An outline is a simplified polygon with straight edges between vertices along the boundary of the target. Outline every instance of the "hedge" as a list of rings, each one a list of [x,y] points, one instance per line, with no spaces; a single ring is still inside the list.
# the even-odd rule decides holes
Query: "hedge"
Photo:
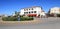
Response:
[[[57,17],[60,17],[60,14],[57,14]]]
[[[22,17],[21,16],[20,21],[28,21],[33,20],[33,17]]]
[[[18,21],[17,17],[3,17],[2,20],[5,21]],[[33,17],[20,17],[20,21],[26,21],[33,20]]]
[[[15,17],[3,17],[2,20],[5,21],[17,21],[17,18]]]

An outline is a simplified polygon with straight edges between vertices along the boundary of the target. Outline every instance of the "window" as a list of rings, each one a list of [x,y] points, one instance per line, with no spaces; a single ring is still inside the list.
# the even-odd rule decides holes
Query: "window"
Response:
[[[29,13],[30,15],[30,12]]]
[[[53,10],[56,11],[58,10]]]
[[[28,11],[28,9],[24,9],[24,11]]]
[[[33,11],[30,12],[33,13]]]
[[[36,13],[36,11],[33,12]]]
[[[28,12],[24,12],[24,14],[28,14]]]
[[[26,9],[27,11],[29,10],[27,9]]]
[[[29,10],[30,10],[30,9],[29,8]]]
[[[32,9],[33,11],[33,8]]]
[[[60,10],[59,11],[60,13]]]

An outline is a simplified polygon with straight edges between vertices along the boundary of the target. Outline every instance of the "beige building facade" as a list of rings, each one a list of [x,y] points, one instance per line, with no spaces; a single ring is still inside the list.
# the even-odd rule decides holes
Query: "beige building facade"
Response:
[[[54,7],[50,9],[50,14],[53,14],[51,13],[56,14],[60,14],[60,7]]]

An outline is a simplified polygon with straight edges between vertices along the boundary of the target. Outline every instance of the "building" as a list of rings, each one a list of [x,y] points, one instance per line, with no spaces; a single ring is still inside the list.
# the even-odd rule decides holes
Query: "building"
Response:
[[[54,7],[50,9],[50,15],[55,16],[57,16],[57,14],[60,14],[60,7]]]
[[[7,17],[9,16],[5,14],[1,14],[0,17]]]
[[[60,14],[60,8],[58,7],[53,7],[52,9],[51,7],[50,14],[54,13],[52,14]]]
[[[45,16],[45,12],[43,11],[41,7],[37,6],[32,6],[34,7],[22,8],[20,11],[20,15],[31,16]]]

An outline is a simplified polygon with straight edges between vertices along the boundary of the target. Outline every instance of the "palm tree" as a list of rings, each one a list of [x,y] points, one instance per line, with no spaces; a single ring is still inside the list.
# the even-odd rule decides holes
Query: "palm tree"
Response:
[[[47,17],[48,16],[50,16],[50,8],[47,14],[46,12]]]
[[[50,14],[50,10],[49,8],[48,14]]]
[[[17,15],[20,16],[20,12],[17,12]]]
[[[20,12],[15,11],[15,15],[16,17],[19,16]]]
[[[15,11],[15,16],[17,13],[17,11]]]
[[[15,11],[15,15],[17,18],[19,22],[20,20],[20,14],[19,16],[20,12]]]

